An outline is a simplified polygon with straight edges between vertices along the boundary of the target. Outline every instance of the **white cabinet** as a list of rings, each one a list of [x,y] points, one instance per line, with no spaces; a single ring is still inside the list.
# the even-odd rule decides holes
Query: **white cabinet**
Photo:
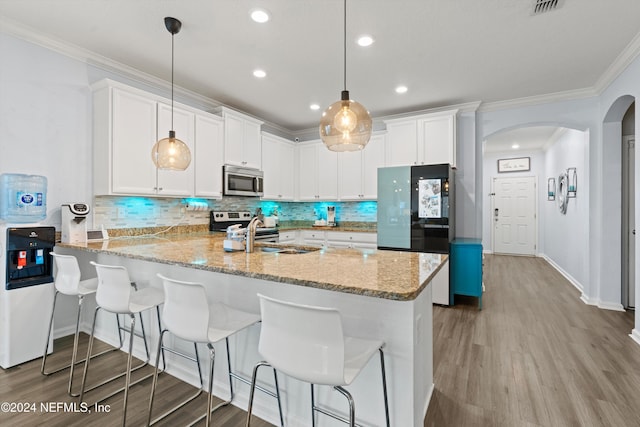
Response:
[[[338,162],[337,152],[329,151],[321,141],[314,141],[312,142],[300,144],[297,148],[298,156],[298,200],[304,201],[315,200],[337,200]]]
[[[325,246],[326,242],[326,238],[325,231],[321,230],[301,230],[300,235],[300,243],[304,245],[317,246]]]
[[[156,141],[156,102],[136,93],[106,86],[101,88],[94,93],[94,191],[95,195],[122,194],[152,195],[156,193],[156,170],[151,157],[151,150]]]
[[[451,164],[454,168],[456,165],[456,113],[447,113],[423,118],[418,121],[419,129],[418,158],[422,164]]]
[[[338,195],[340,200],[373,200],[377,199],[377,168],[385,166],[385,134],[377,134],[372,136],[369,142],[363,150],[355,152],[346,152],[338,154]]]
[[[225,122],[224,135],[224,160],[226,164],[261,169],[262,154],[261,147],[261,126],[263,122],[248,116],[224,107],[219,107],[218,111],[220,112]]]
[[[191,152],[192,162],[185,171],[157,170],[151,158],[151,150],[158,139],[168,137],[171,127],[171,101],[125,85],[106,79],[93,85],[94,162],[93,167],[94,195],[132,195],[178,197],[189,197],[195,194],[201,197],[220,197],[222,188],[221,182],[222,168],[221,164],[223,121],[218,117],[181,104],[173,107],[173,128],[176,132],[176,137],[186,143]]]
[[[157,177],[156,194],[160,196],[171,196],[188,197],[194,194],[194,154],[195,115],[191,112],[174,107],[173,112],[173,129],[176,133],[176,137],[185,143],[188,147],[191,153],[191,162],[185,171],[157,170]],[[171,105],[159,103],[157,105],[157,138],[161,139],[169,136],[169,132],[172,128]]]
[[[361,232],[350,232],[326,231],[326,246],[331,247],[351,248],[372,249],[377,249],[377,233]]]
[[[195,179],[195,196],[206,198],[222,198],[222,179],[224,132],[224,121],[219,117],[211,115],[204,116],[200,115],[196,115],[195,120],[195,155],[193,156]]]
[[[298,241],[298,232],[295,230],[288,230],[286,231],[280,231],[279,234],[279,243],[290,244],[296,244]]]
[[[282,138],[263,132],[262,135],[262,169],[264,173],[264,194],[262,199],[290,201],[294,200],[295,162],[295,158],[294,154],[295,148],[292,143]]]
[[[389,120],[385,122],[387,127],[387,137],[386,166],[395,166],[448,163],[455,167],[456,163],[456,118],[457,110],[450,110],[441,112],[406,118]]]

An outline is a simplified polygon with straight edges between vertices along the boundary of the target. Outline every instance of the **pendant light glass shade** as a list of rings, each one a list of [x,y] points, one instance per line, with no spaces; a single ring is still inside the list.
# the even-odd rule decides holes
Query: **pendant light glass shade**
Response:
[[[321,138],[329,150],[334,151],[357,151],[363,149],[370,140],[372,129],[372,120],[369,113],[364,106],[357,102],[349,99],[349,93],[346,86],[346,0],[344,0],[344,84],[345,88],[341,94],[341,100],[332,104],[323,112],[319,128]]]
[[[155,165],[160,169],[183,171],[187,169],[191,161],[191,154],[187,145],[182,141],[176,138],[175,137],[175,131],[169,131],[169,137],[157,141],[153,147],[152,152],[152,159]]]
[[[343,99],[332,104],[324,111],[320,123],[320,134],[323,141],[329,150],[334,151],[357,151],[363,149],[370,140],[372,129],[372,120],[368,112],[364,106],[357,102],[349,99],[348,91],[343,91],[342,97]]]
[[[181,27],[181,22],[175,18],[169,17],[164,18],[166,28],[172,35],[171,85],[171,129],[168,137],[160,140],[155,143],[152,149],[151,156],[153,162],[158,169],[166,170],[183,171],[187,169],[191,162],[191,154],[189,148],[184,142],[177,138],[173,129],[173,114],[174,92],[174,35],[180,31]]]

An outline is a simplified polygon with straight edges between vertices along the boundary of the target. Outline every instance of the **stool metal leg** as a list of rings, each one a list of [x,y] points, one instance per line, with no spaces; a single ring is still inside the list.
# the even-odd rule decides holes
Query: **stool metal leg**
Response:
[[[248,406],[246,423],[246,427],[250,427],[250,423],[251,419],[254,395],[256,389],[257,389],[266,393],[277,399],[280,417],[281,427],[284,427],[284,422],[282,410],[278,383],[277,378],[276,370],[273,368],[274,375],[276,391],[277,392],[273,393],[261,387],[256,385],[257,375],[258,369],[262,366],[270,366],[270,364],[265,361],[261,361],[256,364],[253,371],[251,383],[249,401]]]
[[[200,381],[200,388],[196,393],[164,413],[154,420],[151,419],[154,399],[157,386],[157,380],[159,372],[159,363],[160,355],[164,356],[164,348],[163,341],[165,333],[170,332],[166,329],[161,332],[161,334],[159,338],[158,349],[156,356],[154,377],[152,385],[149,407],[147,426],[153,425],[197,398],[204,392],[204,383],[197,345],[198,344],[194,342],[195,357],[167,348],[166,350],[172,353],[180,356],[192,361],[196,362]],[[200,418],[201,420],[204,416]]]
[[[388,399],[387,385],[386,378],[386,374],[384,358],[384,353],[382,348],[379,348],[380,359],[382,379],[383,390],[385,410],[386,422],[386,427],[390,427],[390,417]]]
[[[129,346],[129,350],[127,362],[127,366],[125,379],[124,396],[124,404],[122,424],[123,427],[126,425],[126,419],[128,399],[128,395],[131,379],[132,354],[133,350],[133,346],[135,322],[135,316],[130,314],[130,328],[132,332],[130,334]],[[148,354],[148,350],[145,338],[145,348],[147,348],[147,356]],[[144,332],[144,329],[141,324],[141,326]]]
[[[311,409],[312,423],[312,427],[315,427],[316,423],[315,422],[315,399],[314,388],[314,384],[310,384],[311,392]]]
[[[355,408],[353,399],[351,395],[347,390],[340,386],[335,386],[334,389],[341,393],[347,398],[349,405],[349,419],[348,423],[350,427],[355,427]],[[342,419],[330,414],[326,414],[338,419]]]
[[[211,343],[207,343],[207,347],[209,348],[210,356],[210,368],[209,377],[208,392],[207,403],[206,422],[206,426],[210,427],[211,423],[212,403],[213,402],[212,397],[212,390],[214,369],[215,357],[215,350]]]

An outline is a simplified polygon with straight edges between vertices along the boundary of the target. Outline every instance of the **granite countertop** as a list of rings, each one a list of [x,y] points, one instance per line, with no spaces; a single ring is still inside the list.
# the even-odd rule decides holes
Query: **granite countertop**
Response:
[[[249,277],[259,279],[401,301],[413,300],[420,294],[447,258],[446,254],[419,253],[365,249],[348,249],[303,247],[316,250],[302,254],[291,254],[259,251],[261,246],[302,247],[298,245],[266,244],[256,243],[254,253],[236,252],[225,252],[223,248],[224,233],[201,232],[197,233],[117,238],[102,242],[89,243],[82,246],[58,243],[57,246],[144,260]]]

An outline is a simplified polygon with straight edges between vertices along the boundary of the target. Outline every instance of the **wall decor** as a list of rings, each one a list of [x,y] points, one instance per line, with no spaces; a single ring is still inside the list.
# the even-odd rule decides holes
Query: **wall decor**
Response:
[[[548,201],[553,201],[555,200],[556,188],[556,182],[555,178],[549,178],[548,181]]]
[[[558,180],[557,196],[558,206],[561,213],[565,215],[567,211],[568,199],[568,177],[566,172],[564,172],[559,175]]]
[[[571,198],[575,198],[577,193],[577,172],[575,167],[572,167],[567,169],[568,182],[568,186],[567,197]]]
[[[499,159],[497,164],[499,173],[509,172],[530,171],[530,157],[522,157],[520,158]]]

